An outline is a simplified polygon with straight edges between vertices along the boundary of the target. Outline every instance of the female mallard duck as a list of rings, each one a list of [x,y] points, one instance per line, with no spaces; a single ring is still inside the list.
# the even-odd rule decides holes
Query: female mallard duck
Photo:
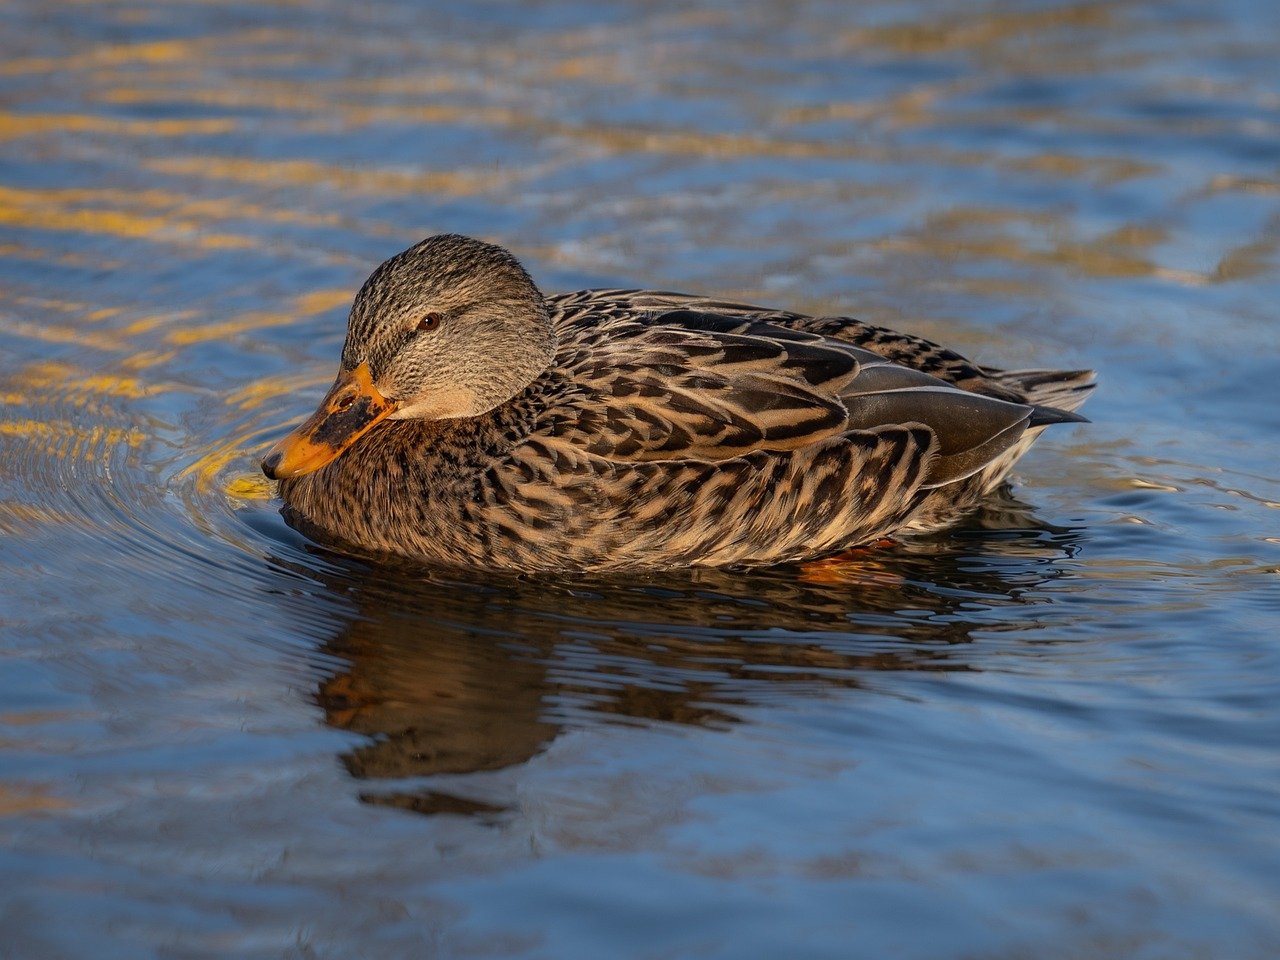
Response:
[[[545,299],[518,261],[502,248],[459,235],[429,238],[377,267],[352,304],[338,378],[314,415],[272,449],[263,462],[295,522],[353,545],[432,562],[518,569],[597,569],[774,563],[818,557],[898,533],[934,529],[956,520],[999,483],[1045,425],[1083,420],[1072,412],[1093,386],[1089,371],[1003,371],[980,367],[933,343],[842,317],[815,317],[671,293],[633,290],[589,290]]]

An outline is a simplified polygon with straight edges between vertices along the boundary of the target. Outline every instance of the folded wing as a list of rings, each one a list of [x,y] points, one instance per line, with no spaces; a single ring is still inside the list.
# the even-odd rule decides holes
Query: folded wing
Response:
[[[585,347],[565,360],[565,372],[574,389],[564,400],[564,436],[588,454],[623,463],[668,460],[721,461],[759,452],[799,450],[842,435],[911,424],[924,426],[937,438],[919,485],[925,489],[967,478],[1017,443],[1027,429],[1047,421],[1041,408],[968,391],[841,339],[748,316],[691,309],[657,310],[638,320],[633,310],[605,317],[585,315],[575,322],[596,326],[589,336],[573,338]]]

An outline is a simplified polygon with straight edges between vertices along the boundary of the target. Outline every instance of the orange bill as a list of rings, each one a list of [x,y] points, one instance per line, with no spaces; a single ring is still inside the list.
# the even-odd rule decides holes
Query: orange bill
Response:
[[[314,414],[299,427],[272,447],[261,464],[264,473],[271,479],[282,479],[310,473],[335,459],[372,427],[396,409],[397,402],[385,399],[373,385],[367,363],[363,362],[353,370],[341,372],[337,380]]]

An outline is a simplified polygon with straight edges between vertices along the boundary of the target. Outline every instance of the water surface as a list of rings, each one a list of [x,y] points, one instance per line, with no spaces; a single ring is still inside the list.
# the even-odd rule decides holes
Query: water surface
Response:
[[[21,0],[0,8],[0,958],[515,957],[1271,958],[1280,955],[1280,479],[1280,323],[1280,17],[1271,4],[1012,3],[382,3],[105,0],[51,5]],[[678,573],[632,579],[518,578],[384,566],[322,550],[284,526],[254,456],[312,408],[332,377],[349,299],[374,264],[424,235],[460,231],[508,244],[548,290],[643,284],[857,316],[931,336],[990,364],[1098,368],[1089,426],[1055,428],[1019,466],[1016,489],[954,532],[836,568]]]

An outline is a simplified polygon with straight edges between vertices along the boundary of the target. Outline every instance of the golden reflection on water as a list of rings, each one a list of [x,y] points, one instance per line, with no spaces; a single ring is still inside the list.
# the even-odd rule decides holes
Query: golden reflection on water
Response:
[[[346,167],[303,160],[268,161],[231,157],[173,157],[145,161],[146,167],[160,173],[193,176],[203,179],[265,184],[320,185],[345,190],[392,194],[419,192],[453,196],[469,196],[508,186],[520,179],[530,177],[535,171],[469,169],[465,170],[408,172],[395,170]],[[241,210],[231,215],[245,216]]]
[[[234,198],[200,199],[182,193],[152,189],[134,191],[119,189],[89,189],[17,190],[0,188],[0,202],[15,208],[56,209],[61,215],[72,216],[90,209],[109,208],[105,212],[137,217],[139,210],[160,212],[166,220],[202,224],[226,220],[247,220],[268,223],[295,223],[307,225],[336,225],[342,223],[338,216],[303,212],[240,201]],[[141,228],[121,236],[148,238],[149,233]]]
[[[112,136],[167,137],[201,134],[215,134],[229,132],[238,125],[231,119],[170,120],[127,120],[80,114],[17,114],[0,111],[0,138],[10,139],[38,134],[94,133]]]
[[[1064,268],[1072,273],[1101,278],[1151,277],[1191,286],[1225,282],[1251,276],[1270,268],[1268,257],[1280,249],[1280,238],[1260,239],[1226,251],[1212,271],[1202,272],[1160,266],[1151,252],[1169,239],[1167,229],[1157,226],[1127,225],[1091,239],[1064,239],[1061,221],[1050,214],[976,208],[953,208],[929,217],[919,230],[880,242],[881,249],[928,255]],[[1040,234],[1039,243],[1030,243],[1026,238],[1028,234]]]
[[[989,79],[979,72],[923,81],[866,100],[759,104],[763,122],[755,132],[712,131],[688,125],[567,120],[524,97],[526,89],[561,84],[634,82],[636,74],[700,82],[702,69],[677,41],[643,45],[624,58],[611,51],[636,47],[637,37],[729,23],[723,10],[658,15],[638,31],[622,23],[541,38],[534,57],[524,36],[492,38],[475,50],[441,49],[439,66],[310,80],[278,76],[284,68],[306,64],[316,53],[314,34],[284,27],[233,29],[211,36],[103,44],[58,56],[13,57],[0,66],[2,76],[84,75],[86,103],[173,110],[181,106],[227,110],[227,116],[138,118],[83,112],[52,113],[10,109],[0,114],[0,137],[32,139],[74,136],[150,139],[159,147],[139,159],[143,170],[197,184],[202,192],[219,183],[316,188],[394,196],[419,193],[442,197],[516,196],[524,185],[593,151],[617,155],[658,154],[715,159],[844,160],[951,167],[991,167],[1049,179],[1078,178],[1111,185],[1161,174],[1159,159],[1040,148],[1021,156],[884,137],[790,135],[785,132],[819,123],[935,131],[969,123],[1047,123],[1096,133],[1103,118],[1048,108],[987,108],[976,118],[954,108],[954,100],[980,92]],[[996,208],[956,208],[929,217],[916,231],[868,241],[873,249],[903,254],[1037,267],[1100,278],[1148,277],[1194,287],[1256,276],[1273,263],[1279,242],[1274,234],[1242,238],[1206,271],[1161,263],[1165,224],[1131,223],[1097,236],[1064,236],[1062,216],[1041,211],[1005,230],[995,220],[1019,215]],[[341,226],[339,214],[252,202],[233,196],[196,198],[177,190],[0,189],[0,225],[133,239],[206,251],[253,249],[263,242],[253,231],[214,227],[226,221]],[[962,18],[923,18],[848,30],[823,39],[819,49],[890,57],[962,55],[1024,75],[1098,68],[1096,50],[1083,52],[1069,41],[1028,58],[1028,38],[1135,29],[1120,8],[1087,3],[1030,11],[1000,8],[972,12]],[[499,127],[564,146],[536,163],[421,169],[333,162],[308,156],[264,157],[176,148],[165,141],[247,132],[257,120],[240,116],[245,111],[269,111],[292,130],[354,133],[365,127],[399,123],[421,130],[453,124]],[[1209,170],[1201,197],[1232,191],[1275,194],[1276,181]],[[1017,280],[968,280],[974,293],[997,294]],[[499,80],[503,68],[519,71],[522,83]]]
[[[39,784],[0,783],[0,817],[10,816],[54,813],[69,810],[74,806],[69,800],[57,794],[51,785]]]
[[[1041,10],[1016,10],[1004,8],[969,11],[962,17],[948,17],[859,29],[847,32],[839,40],[846,50],[870,48],[913,54],[963,50],[971,53],[988,55],[1006,53],[1005,43],[1062,28],[1082,28],[1105,29],[1114,23],[1114,13],[1108,6],[1091,2],[1070,4]]]
[[[58,196],[61,191],[31,191],[0,188],[0,224],[16,227],[27,227],[42,230],[61,230],[85,234],[99,234],[128,239],[141,239],[172,245],[189,245],[209,250],[244,249],[258,245],[258,241],[248,236],[207,231],[200,221],[171,217],[158,217],[76,204]]]
[[[288,43],[293,36],[287,31],[261,29],[240,31],[199,38],[114,44],[98,44],[83,52],[57,57],[14,58],[0,65],[0,75],[77,71],[100,67],[129,67],[143,65],[199,62],[204,54],[242,43],[269,45]]]
[[[223,339],[253,331],[259,331],[272,327],[298,323],[351,302],[352,292],[344,289],[330,289],[313,291],[297,296],[292,304],[281,310],[250,311],[228,320],[212,323],[206,323],[188,328],[169,331],[165,338],[170,342],[182,346]],[[238,396],[245,396],[243,390]]]

